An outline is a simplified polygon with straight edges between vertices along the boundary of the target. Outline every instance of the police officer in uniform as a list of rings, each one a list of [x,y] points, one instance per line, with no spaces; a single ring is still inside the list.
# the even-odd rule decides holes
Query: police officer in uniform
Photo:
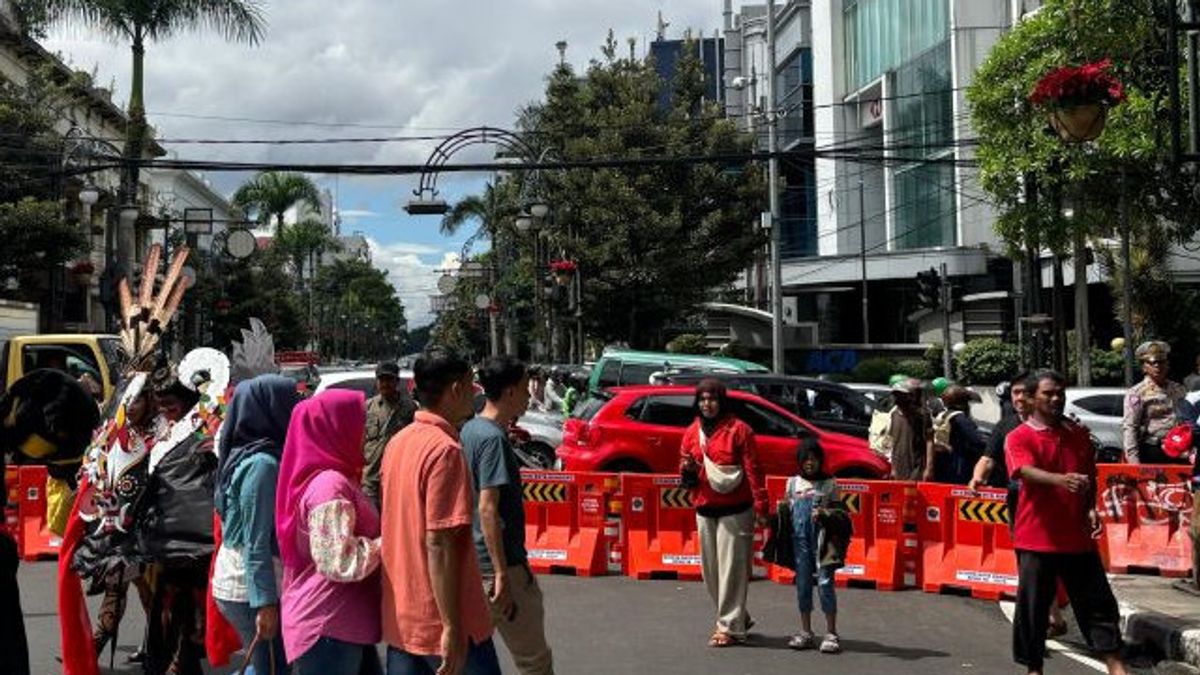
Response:
[[[1135,464],[1144,463],[1148,464],[1171,463],[1175,462],[1162,451],[1162,440],[1171,429],[1177,425],[1176,410],[1178,402],[1186,397],[1186,390],[1181,384],[1168,380],[1170,345],[1161,341],[1148,341],[1140,344],[1135,353],[1142,366],[1145,378],[1129,390],[1125,398],[1122,428],[1123,434],[1123,445],[1126,461]]]
[[[381,497],[379,472],[385,447],[393,435],[412,422],[417,406],[405,387],[401,386],[399,365],[393,362],[379,363],[376,369],[377,395],[368,400],[367,405],[364,450],[365,463],[363,479],[363,489],[367,496],[379,507]]]

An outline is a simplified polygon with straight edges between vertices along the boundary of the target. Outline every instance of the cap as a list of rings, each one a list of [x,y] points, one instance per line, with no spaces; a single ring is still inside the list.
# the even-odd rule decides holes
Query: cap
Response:
[[[394,362],[384,362],[378,364],[375,371],[376,377],[389,377],[398,378],[400,374],[400,367]]]
[[[920,390],[922,385],[919,379],[905,377],[907,378],[897,381],[891,384],[891,388],[892,392],[909,393]]]
[[[1162,341],[1153,340],[1144,342],[1138,346],[1135,352],[1136,357],[1139,361],[1152,358],[1161,360],[1165,360],[1170,355],[1170,345]]]

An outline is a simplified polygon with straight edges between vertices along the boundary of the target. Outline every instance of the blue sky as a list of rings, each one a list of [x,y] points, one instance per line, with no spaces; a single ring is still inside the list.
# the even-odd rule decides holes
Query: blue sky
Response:
[[[263,4],[269,25],[265,40],[257,47],[229,44],[212,34],[183,34],[147,47],[146,98],[148,117],[162,139],[292,139],[397,136],[443,136],[478,124],[511,128],[517,109],[541,97],[545,76],[559,59],[555,42],[567,41],[566,58],[580,70],[597,55],[610,27],[623,46],[627,37],[637,39],[639,54],[653,38],[660,11],[668,23],[667,38],[679,38],[687,27],[710,36],[721,24],[723,0],[406,0],[278,0]],[[431,321],[428,301],[438,268],[459,251],[470,230],[450,239],[439,234],[437,216],[409,217],[402,209],[416,183],[416,177],[312,177],[335,193],[345,232],[360,231],[372,240],[376,264],[387,269],[407,308],[411,327]],[[438,140],[379,144],[295,145],[164,145],[179,157],[228,161],[410,164],[423,163]],[[45,44],[78,69],[95,72],[98,84],[112,87],[118,103],[128,100],[129,46],[108,41],[79,25],[56,28]],[[445,174],[438,184],[448,203],[482,188],[488,175]],[[249,174],[209,174],[217,189],[229,195]],[[490,149],[481,147],[455,155],[454,162],[490,160]]]

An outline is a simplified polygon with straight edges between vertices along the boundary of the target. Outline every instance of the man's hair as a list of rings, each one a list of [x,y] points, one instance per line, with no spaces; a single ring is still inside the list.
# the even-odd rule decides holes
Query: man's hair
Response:
[[[470,371],[470,364],[458,354],[443,348],[433,348],[423,353],[416,361],[413,368],[415,387],[418,400],[424,405],[434,405],[438,403],[451,384],[460,379]]]
[[[488,399],[493,402],[499,400],[509,387],[519,384],[528,371],[527,366],[517,358],[507,355],[500,355],[489,359],[478,369],[478,378]]]
[[[1023,370],[1018,373],[1009,380],[1010,388],[1018,385],[1026,386],[1028,380],[1033,373],[1031,370]]]
[[[1045,380],[1050,380],[1061,386],[1066,386],[1066,380],[1064,376],[1056,371],[1051,369],[1044,369],[1033,372],[1025,380],[1025,386],[1030,395],[1035,394],[1041,382]]]

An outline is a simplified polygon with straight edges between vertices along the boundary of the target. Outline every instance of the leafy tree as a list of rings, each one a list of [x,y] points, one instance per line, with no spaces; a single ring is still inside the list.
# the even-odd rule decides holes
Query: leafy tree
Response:
[[[401,352],[406,341],[406,321],[404,308],[385,272],[374,267],[367,261],[355,260],[337,260],[332,264],[319,269],[313,287],[318,323],[317,337],[322,353],[353,357],[394,358]]]
[[[233,196],[232,203],[265,224],[273,218],[275,222],[275,232],[278,237],[284,230],[284,215],[291,208],[299,204],[306,204],[318,212],[321,208],[320,194],[315,184],[308,177],[301,174],[270,171],[264,171],[256,175],[253,179],[239,187]]]
[[[47,23],[75,24],[90,28],[115,39],[128,40],[131,46],[132,58],[131,92],[128,107],[129,123],[126,130],[125,157],[130,160],[141,160],[147,142],[149,127],[146,120],[144,99],[145,42],[165,40],[182,31],[209,28],[221,33],[226,39],[256,45],[265,32],[265,22],[260,5],[253,0],[18,0],[20,13],[33,31],[41,30]],[[122,192],[131,197],[138,186],[139,166],[131,162],[123,176]]]
[[[505,223],[515,217],[520,209],[517,197],[517,182],[513,180],[503,180],[498,183],[490,183],[486,185],[483,194],[469,196],[457,202],[443,218],[440,228],[442,233],[448,236],[454,236],[466,222],[476,221],[479,223],[479,228],[470,238],[468,242],[485,237],[494,243]]]
[[[1047,0],[1037,14],[1020,22],[996,44],[974,78],[968,93],[973,125],[977,131],[981,186],[1000,210],[997,231],[1013,251],[1044,249],[1064,254],[1075,235],[1095,239],[1113,237],[1119,230],[1117,200],[1122,184],[1128,199],[1128,212],[1135,241],[1144,243],[1157,236],[1166,241],[1188,239],[1196,232],[1197,178],[1195,171],[1181,170],[1170,162],[1166,132],[1169,115],[1168,85],[1171,77],[1164,52],[1168,44],[1164,11],[1173,11],[1173,4],[1138,0]],[[1104,133],[1092,144],[1066,144],[1047,132],[1047,118],[1031,108],[1028,98],[1039,78],[1055,67],[1098,61],[1111,58],[1114,71],[1123,84],[1129,100],[1111,110]],[[1070,203],[1075,215],[1069,219],[1062,215],[1060,198]]]
[[[307,342],[305,314],[300,307],[299,298],[292,290],[287,270],[287,257],[279,250],[269,248],[256,252],[245,260],[235,260],[203,250],[193,251],[189,263],[197,272],[197,283],[185,298],[188,307],[198,308],[212,329],[214,347],[228,349],[233,340],[241,340],[240,330],[248,326],[252,316],[261,319],[273,335],[278,349],[301,349]],[[217,241],[212,250],[222,250],[223,244]],[[190,336],[185,336],[185,345],[190,347]]]
[[[762,206],[763,187],[755,166],[733,171],[714,163],[679,162],[665,165],[566,170],[544,174],[535,186],[554,214],[545,236],[556,256],[577,261],[583,290],[583,318],[587,334],[609,341],[624,341],[637,348],[663,344],[663,329],[691,313],[716,290],[734,281],[761,239],[752,226]],[[718,104],[702,101],[703,71],[693,48],[684,49],[674,82],[662,82],[651,59],[620,58],[611,31],[598,59],[592,61],[582,78],[567,64],[560,64],[549,76],[544,100],[523,110],[517,124],[536,151],[547,150],[564,161],[583,161],[601,158],[676,157],[744,152],[750,149],[753,139],[738,132],[733,122],[722,118]],[[667,86],[672,95],[669,108],[659,105],[659,95]]]
[[[964,349],[957,355],[959,379],[966,384],[994,385],[1011,377],[1020,369],[1020,353],[1016,346],[991,337],[967,342]]]
[[[706,355],[711,353],[707,345],[707,341],[705,336],[700,334],[684,334],[678,336],[666,344],[665,348],[667,352],[684,354],[689,354]]]
[[[0,241],[5,242],[0,248],[0,282],[12,275],[20,284],[20,295],[29,301],[42,302],[41,287],[45,280],[46,270],[56,267],[86,251],[87,240],[79,226],[69,223],[63,218],[59,204],[52,201],[38,201],[31,197],[16,202],[0,203]]]

